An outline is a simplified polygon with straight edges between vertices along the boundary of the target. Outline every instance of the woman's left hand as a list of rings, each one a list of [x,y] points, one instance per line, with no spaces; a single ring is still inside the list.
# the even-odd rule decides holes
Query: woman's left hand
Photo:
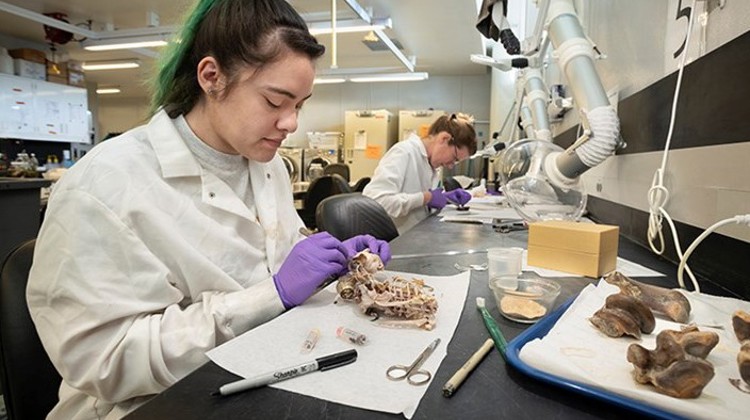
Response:
[[[391,253],[389,245],[386,241],[377,239],[370,235],[359,235],[343,241],[343,245],[347,250],[349,260],[355,255],[360,252],[367,249],[371,252],[379,255],[384,265],[391,259]]]
[[[464,205],[469,202],[471,198],[471,194],[465,190],[460,188],[458,188],[444,194],[449,201],[459,205]]]

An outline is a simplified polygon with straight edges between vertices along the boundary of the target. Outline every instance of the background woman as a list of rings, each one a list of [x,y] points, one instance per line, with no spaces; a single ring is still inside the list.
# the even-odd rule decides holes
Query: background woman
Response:
[[[441,209],[450,201],[455,203],[464,204],[470,200],[470,194],[461,188],[446,193],[440,188],[436,188],[439,182],[437,169],[441,167],[452,168],[457,163],[475,153],[477,149],[477,142],[472,118],[464,114],[453,114],[440,116],[430,127],[427,136],[421,139],[414,134],[393,146],[383,157],[378,165],[371,181],[364,189],[363,194],[372,198],[379,202],[393,219],[401,234],[428,216],[430,209]]]

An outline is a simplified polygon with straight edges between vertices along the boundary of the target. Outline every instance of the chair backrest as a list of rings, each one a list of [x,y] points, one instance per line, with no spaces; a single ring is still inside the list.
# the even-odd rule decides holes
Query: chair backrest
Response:
[[[363,192],[364,189],[366,185],[370,183],[371,179],[370,177],[364,177],[362,178],[361,178],[354,184],[352,188],[353,192]]]
[[[348,182],[350,181],[350,169],[348,165],[343,163],[331,163],[323,168],[323,175],[337,174],[341,176]]]
[[[42,345],[28,310],[26,300],[26,287],[33,256],[35,241],[31,240],[24,243],[10,253],[4,262],[0,274],[0,378],[6,409],[10,419],[43,419],[58,401],[58,390],[62,379],[55,369]]]
[[[459,182],[452,177],[446,177],[443,181],[443,186],[445,190],[446,191],[450,191],[461,188],[461,186]]]
[[[341,240],[347,239],[360,234],[369,234],[381,240],[390,241],[398,236],[398,231],[393,221],[382,206],[375,200],[360,193],[351,193],[332,196],[321,201],[317,208],[316,215],[317,226],[319,230],[328,232],[333,236]]]
[[[351,188],[344,178],[337,174],[331,174],[322,176],[313,180],[310,184],[306,193],[304,201],[304,209],[299,213],[303,221],[308,228],[316,228],[315,214],[318,204],[324,199],[333,195],[351,192]]]

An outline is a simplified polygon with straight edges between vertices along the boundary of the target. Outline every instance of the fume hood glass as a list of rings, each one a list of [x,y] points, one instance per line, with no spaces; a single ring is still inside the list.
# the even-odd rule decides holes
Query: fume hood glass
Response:
[[[527,221],[554,220],[579,220],[585,209],[587,196],[583,190],[583,185],[579,178],[566,185],[557,185],[548,175],[549,166],[555,164],[554,157],[559,153],[565,152],[562,148],[548,141],[528,139],[524,139],[515,142],[501,153],[500,164],[501,181],[504,193],[512,207]]]

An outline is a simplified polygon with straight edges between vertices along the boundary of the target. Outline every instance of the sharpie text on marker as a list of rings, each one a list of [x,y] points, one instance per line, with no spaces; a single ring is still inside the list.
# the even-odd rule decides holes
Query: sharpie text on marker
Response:
[[[258,387],[268,385],[316,371],[323,371],[346,365],[354,362],[357,358],[357,352],[354,348],[346,351],[340,352],[316,359],[299,365],[270,372],[251,378],[241,380],[226,384],[220,387],[218,391],[212,393],[212,395],[220,395],[225,396]]]

